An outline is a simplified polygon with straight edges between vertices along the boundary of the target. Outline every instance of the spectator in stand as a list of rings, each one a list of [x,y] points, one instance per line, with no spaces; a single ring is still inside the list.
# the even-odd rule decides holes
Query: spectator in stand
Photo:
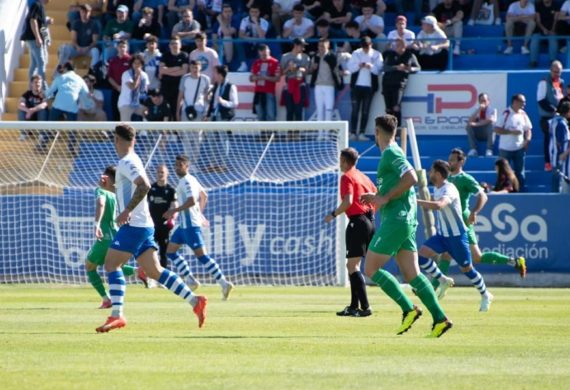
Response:
[[[460,46],[463,33],[463,18],[464,14],[462,8],[456,0],[443,0],[443,2],[437,5],[432,12],[438,22],[438,26],[445,32],[448,37],[453,37],[455,41],[453,52],[454,55],[460,55],[461,53]]]
[[[225,63],[229,64],[233,61],[234,55],[234,44],[231,40],[238,37],[237,33],[239,29],[239,22],[234,22],[232,6],[226,3],[222,7],[222,11],[218,16],[216,20],[216,24],[213,29],[212,38],[216,52],[220,52],[220,50],[217,46],[217,39],[223,39],[222,47],[223,59]]]
[[[83,77],[88,89],[88,93],[82,96],[79,101],[78,121],[85,121],[102,122],[107,121],[107,116],[104,110],[103,111],[104,97],[102,91],[94,88],[95,83],[96,81],[95,76],[88,74]]]
[[[557,169],[554,173],[553,180],[553,191],[568,194],[570,193],[570,181],[567,180],[570,175],[570,131],[568,121],[570,118],[570,102],[563,102],[559,107],[560,116],[555,116],[550,123],[550,159]]]
[[[501,157],[496,160],[495,164],[495,168],[497,176],[496,182],[493,188],[490,188],[487,183],[482,183],[483,188],[489,193],[502,194],[508,193],[519,192],[521,188],[519,181],[513,170],[510,165],[507,159]]]
[[[531,36],[535,29],[536,23],[536,13],[534,4],[526,0],[519,0],[510,4],[507,13],[505,27],[505,31],[507,42],[507,47],[504,51],[504,54],[512,54],[513,50],[512,42],[512,38],[515,33],[515,28],[524,29],[524,41],[521,50],[521,54],[529,54],[530,52],[528,48]]]
[[[562,5],[559,13],[556,17],[556,34],[562,36],[566,36],[570,35],[570,0],[566,0]],[[567,49],[566,43],[566,39],[560,39],[561,52],[565,53]]]
[[[473,26],[476,22],[476,21],[480,19],[479,17],[483,3],[486,2],[492,4],[493,10],[493,16],[495,19],[494,21],[495,25],[501,25],[500,11],[499,6],[499,0],[474,0],[470,16],[468,23],[469,26]]]
[[[260,8],[255,2],[249,9],[249,16],[242,18],[239,29],[239,38],[248,40],[249,41],[262,41],[265,39],[269,26],[268,21],[260,17]],[[241,43],[236,46],[238,58],[240,62],[240,66],[237,71],[240,72],[244,72],[248,70],[246,59],[253,58],[256,49],[255,44]]]
[[[527,100],[523,94],[515,94],[511,100],[511,106],[504,111],[502,118],[498,120],[495,128],[495,132],[500,135],[499,144],[499,155],[509,161],[512,165],[521,189],[524,189],[525,169],[525,155],[532,137],[532,124],[524,109]]]
[[[304,16],[305,10],[303,4],[298,4],[293,7],[292,16],[293,17],[286,21],[283,26],[282,37],[292,39],[298,38],[302,38],[306,39],[311,38],[314,34],[314,23],[308,18]]]
[[[549,122],[556,114],[557,109],[564,93],[564,81],[561,77],[563,68],[561,61],[554,60],[551,65],[549,74],[543,80],[539,81],[537,88],[537,96],[538,110],[540,118],[540,127],[543,134],[543,150],[545,163],[544,167],[545,171],[552,171],[552,163],[550,160],[550,155],[549,146],[550,142],[549,135]]]
[[[117,56],[110,59],[108,68],[107,79],[112,88],[111,103],[114,117],[109,119],[113,121],[119,121],[120,115],[118,108],[118,101],[121,91],[122,75],[130,66],[131,55],[129,54],[128,41],[122,40],[117,45]]]
[[[384,74],[382,80],[382,92],[385,101],[386,113],[395,116],[398,122],[398,126],[402,126],[401,113],[401,103],[408,80],[409,74],[419,72],[421,68],[417,59],[412,50],[406,47],[406,41],[401,38],[396,38],[394,50],[387,50],[384,54]]]
[[[45,6],[50,0],[36,0],[30,6],[25,22],[23,31],[20,39],[26,43],[30,57],[30,64],[27,77],[31,80],[33,75],[37,73],[40,76],[43,83],[42,88],[43,90],[47,89],[46,72],[48,58],[48,47],[49,41],[48,26],[53,19],[47,18],[45,12]]]
[[[144,105],[145,107],[143,114],[146,121],[153,122],[171,121],[171,109],[167,102],[164,99],[160,89],[151,89],[148,93],[148,98]]]
[[[161,27],[154,17],[154,11],[151,7],[146,7],[142,9],[142,16],[141,18],[135,27],[132,38],[136,40],[145,40],[149,36],[161,37]]]
[[[372,39],[381,38],[385,38],[384,29],[384,21],[382,17],[374,14],[374,5],[369,3],[363,3],[365,4],[361,7],[362,15],[356,17],[354,21],[359,24],[360,30],[362,36],[368,36]],[[380,42],[375,45],[380,52],[384,51],[386,45],[385,42]]]
[[[201,73],[201,62],[194,60],[190,60],[190,72],[182,76],[179,87],[176,109],[176,121],[201,121],[205,114],[207,102],[207,97],[211,84],[210,78],[206,75]]]
[[[480,93],[478,97],[479,106],[472,114],[468,120],[466,127],[470,148],[468,155],[470,157],[474,157],[478,156],[477,145],[478,140],[486,142],[486,156],[488,157],[493,156],[494,134],[494,127],[497,120],[497,110],[491,107],[489,96],[485,93]]]
[[[135,0],[107,0],[106,8],[104,8],[105,11],[102,16],[102,26],[104,27],[111,20],[116,19],[116,10],[119,6],[124,5],[126,6],[128,10],[132,10],[134,6]]]
[[[390,47],[392,50],[396,50],[397,40],[399,39],[403,39],[406,46],[406,48],[417,49],[415,42],[416,36],[414,32],[407,29],[407,19],[404,15],[399,15],[396,19],[396,29],[389,32],[387,38],[390,42]]]
[[[281,76],[281,72],[279,62],[276,58],[272,57],[269,48],[266,44],[260,44],[258,47],[259,58],[253,63],[250,76],[250,81],[254,83],[254,92],[253,109],[258,121],[276,121],[276,84],[279,80]]]
[[[280,62],[280,66],[285,79],[285,85],[283,91],[283,98],[286,108],[286,121],[303,121],[303,109],[307,103],[308,94],[305,78],[309,71],[310,63],[310,59],[308,55],[304,53],[306,42],[303,38],[295,38],[293,41],[293,47],[291,51],[283,55]]]
[[[168,0],[166,16],[166,24],[167,22],[166,31],[167,35],[170,36],[173,28],[176,23],[181,19],[181,15],[183,11],[187,9],[192,10],[195,5],[195,0]]]
[[[116,10],[116,18],[107,23],[103,31],[103,39],[105,42],[105,59],[111,58],[117,54],[117,50],[115,47],[119,41],[123,40],[128,41],[131,37],[133,32],[134,26],[133,22],[128,19],[128,15],[129,9],[124,5],[119,5]]]
[[[180,39],[182,48],[185,52],[189,52],[194,49],[194,39],[196,34],[200,32],[201,28],[200,24],[193,18],[193,12],[189,9],[185,9],[182,13],[182,17],[180,21],[173,27],[172,33],[172,37],[176,37]]]
[[[548,42],[548,50],[550,61],[556,60],[558,52],[558,43],[555,37],[556,33],[555,31],[556,23],[555,16],[558,14],[559,8],[552,0],[544,0],[536,3],[536,29],[531,39],[530,46],[530,67],[535,69],[538,65],[538,60],[541,48],[544,42]]]
[[[189,56],[189,61],[195,60],[201,63],[201,72],[206,75],[211,79],[213,78],[213,71],[214,67],[220,64],[219,58],[217,52],[211,48],[207,47],[207,39],[206,34],[200,32],[195,35],[195,39],[196,49],[191,52]]]
[[[122,73],[121,81],[121,90],[118,102],[118,107],[120,114],[120,120],[123,122],[128,122],[132,120],[132,114],[143,116],[144,112],[144,107],[142,103],[146,98],[149,82],[148,76],[144,70],[144,58],[141,53],[137,53],[130,59],[130,69]]]
[[[163,55],[160,61],[159,76],[161,83],[161,90],[165,99],[172,109],[171,115],[172,119],[177,117],[177,105],[178,91],[181,78],[188,72],[188,65],[189,59],[186,53],[181,51],[181,40],[177,37],[170,38],[169,47],[169,51]]]
[[[159,75],[160,63],[162,56],[162,54],[158,48],[158,40],[156,36],[149,35],[146,39],[146,49],[143,53],[145,64],[145,72],[147,73],[149,80],[149,90],[160,89],[160,82]]]
[[[322,17],[324,8],[323,7],[322,0],[301,0],[301,4],[304,6],[307,17],[316,22],[317,21]]]
[[[222,11],[222,0],[196,0],[197,4],[197,13],[196,17],[201,26],[203,26],[203,29],[209,33],[212,31],[212,27],[217,17]]]
[[[423,0],[414,0],[414,24],[416,24],[417,25],[421,23],[421,19],[423,14]],[[395,0],[396,13],[402,16],[405,12],[404,4],[404,0]],[[406,2],[410,2],[410,0],[406,0]],[[430,10],[434,8],[430,6]]]
[[[88,4],[91,8],[91,19],[95,20],[101,24],[103,23],[102,17],[105,6],[108,0],[79,0],[74,4],[70,5],[67,17],[67,25],[68,29],[78,20],[80,19],[80,6],[83,4]]]
[[[147,7],[154,9],[154,16],[162,28],[167,0],[136,0],[133,6],[133,20],[136,25],[142,16],[141,10]]]
[[[301,3],[301,0],[273,0],[271,17],[271,21],[274,28],[278,37],[282,35],[283,30],[282,28],[284,22],[292,17],[293,13],[293,9],[296,5]]]
[[[354,51],[347,65],[347,69],[351,74],[351,100],[352,108],[350,124],[351,140],[358,140],[365,141],[369,139],[365,136],[368,120],[370,107],[374,94],[378,91],[379,82],[378,77],[382,70],[383,66],[383,57],[381,53],[372,48],[372,39],[368,36],[361,37],[361,48]],[[358,126],[359,119],[360,114],[360,126]]]
[[[99,63],[99,51],[97,47],[97,43],[101,34],[101,28],[99,23],[91,19],[91,6],[87,4],[80,5],[80,19],[74,22],[71,28],[71,44],[64,44],[58,49],[59,65],[65,64],[77,56],[89,55],[91,57],[90,68],[94,68],[95,64]]]
[[[30,89],[24,93],[20,99],[18,106],[18,121],[48,121],[48,105],[43,92],[42,87],[43,87],[42,78],[40,75],[33,75],[30,82]],[[27,136],[26,131],[22,130],[20,134],[19,140],[24,141]]]
[[[422,30],[418,33],[417,38],[419,50],[418,60],[423,70],[436,70],[443,71],[447,68],[448,56],[448,51],[450,44],[444,31],[440,29],[434,16],[428,15],[422,21]]]
[[[337,57],[330,49],[330,41],[325,38],[321,38],[318,43],[318,51],[312,59],[310,85],[314,90],[315,102],[317,117],[317,121],[332,121],[335,99],[335,90],[341,89],[342,83],[338,73],[337,62]]]
[[[351,53],[361,47],[361,36],[359,24],[354,21],[351,21],[346,24],[346,32],[348,39],[338,51],[342,53]]]
[[[336,35],[341,36],[346,36],[345,27],[348,28],[347,23],[351,22],[352,18],[352,13],[349,2],[348,0],[332,0],[332,1],[325,3],[323,19],[327,20],[330,24],[330,28]]]

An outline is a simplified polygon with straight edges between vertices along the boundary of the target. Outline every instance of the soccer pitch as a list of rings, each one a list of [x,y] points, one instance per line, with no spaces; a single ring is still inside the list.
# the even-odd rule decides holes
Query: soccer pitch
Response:
[[[209,296],[208,318],[204,329],[197,329],[197,321],[188,305],[163,289],[146,290],[138,286],[128,286],[126,306],[127,327],[107,334],[95,334],[95,327],[103,322],[108,312],[95,309],[100,302],[92,288],[47,285],[19,286],[0,285],[0,388],[5,389],[194,388],[276,389],[387,388],[570,388],[570,289],[491,289],[496,299],[488,313],[478,313],[479,295],[473,288],[453,288],[443,302],[443,306],[454,323],[454,327],[440,339],[425,339],[432,325],[428,311],[403,337],[394,335],[401,317],[398,307],[376,288],[368,289],[374,315],[366,318],[341,318],[334,315],[348,303],[349,290],[342,288],[237,287],[229,302],[222,302],[218,287],[205,287],[200,290]]]

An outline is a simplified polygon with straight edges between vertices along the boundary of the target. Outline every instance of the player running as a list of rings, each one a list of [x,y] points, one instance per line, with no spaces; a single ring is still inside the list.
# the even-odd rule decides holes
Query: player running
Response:
[[[133,256],[147,275],[190,303],[198,319],[198,326],[202,327],[206,318],[206,310],[207,300],[205,296],[195,296],[178,275],[160,266],[156,252],[158,248],[153,236],[154,232],[153,222],[149,212],[146,196],[150,188],[150,184],[141,160],[134,150],[136,130],[128,124],[118,124],[115,129],[114,141],[116,152],[120,159],[117,166],[116,181],[116,190],[119,212],[116,221],[120,227],[107,253],[105,260],[105,269],[107,273],[112,305],[112,313],[105,323],[96,329],[97,333],[105,332],[126,326],[127,321],[123,314],[123,306],[126,289],[126,283],[121,266]]]
[[[450,172],[448,163],[442,160],[436,160],[432,165],[429,175],[430,182],[435,186],[433,200],[417,200],[418,205],[424,208],[437,211],[437,233],[426,241],[420,249],[419,254],[419,264],[423,271],[430,275],[431,277],[440,281],[440,288],[443,296],[447,288],[453,285],[453,280],[443,275],[432,258],[440,254],[447,252],[454,258],[459,265],[461,270],[478,290],[482,297],[479,311],[488,311],[494,296],[487,291],[483,278],[473,266],[468,242],[467,227],[463,221],[459,192],[456,187],[447,180]]]
[[[394,256],[404,278],[415,290],[417,295],[433,316],[433,326],[429,337],[439,337],[453,326],[452,321],[447,318],[438,301],[432,286],[424,275],[419,270],[415,235],[418,223],[415,191],[413,187],[417,182],[416,173],[395,140],[397,120],[393,115],[386,115],[375,118],[375,133],[376,143],[383,153],[378,166],[377,179],[378,192],[363,194],[360,200],[366,204],[373,204],[381,213],[381,223],[370,244],[365,261],[365,273],[393,300],[400,306],[403,312],[402,324],[397,331],[399,335],[409,330],[415,321],[422,315],[422,311],[407,297],[399,283],[393,275],[381,268]]]
[[[179,275],[187,279],[189,285],[200,285],[193,277],[187,262],[178,252],[181,246],[185,244],[191,248],[201,264],[208,270],[214,279],[222,288],[222,299],[227,300],[234,286],[231,282],[227,281],[216,261],[207,254],[200,227],[208,222],[202,214],[207,202],[207,194],[196,178],[188,173],[190,161],[186,155],[177,155],[175,161],[175,169],[179,182],[176,189],[178,202],[180,206],[170,209],[164,213],[163,217],[168,220],[176,213],[179,213],[179,224],[176,226],[166,250],[167,256],[177,269]]]

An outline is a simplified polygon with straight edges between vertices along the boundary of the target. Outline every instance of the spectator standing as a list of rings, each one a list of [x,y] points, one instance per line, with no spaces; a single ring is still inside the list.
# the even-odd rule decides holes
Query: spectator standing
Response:
[[[280,62],[282,73],[285,77],[285,85],[283,91],[283,98],[286,108],[286,121],[303,121],[303,109],[307,103],[307,87],[305,82],[305,78],[308,73],[310,65],[310,59],[308,55],[304,53],[305,48],[307,44],[303,38],[295,38],[293,41],[293,47],[291,51],[283,55]]]
[[[536,12],[534,4],[526,0],[519,0],[510,4],[507,13],[505,27],[505,31],[507,42],[507,47],[504,51],[504,54],[512,54],[513,51],[512,40],[516,28],[524,28],[524,41],[521,50],[521,54],[529,54],[530,52],[528,46],[531,36],[535,29],[536,23]]]
[[[493,156],[494,132],[494,128],[497,117],[497,111],[491,107],[489,97],[485,92],[478,95],[479,106],[472,114],[469,119],[466,127],[470,148],[468,155],[470,157],[478,156],[477,145],[477,140],[482,140],[486,141],[486,156],[488,157]]]
[[[568,157],[570,153],[570,131],[568,121],[570,118],[570,102],[564,102],[559,105],[559,115],[555,115],[549,122],[550,142],[549,146],[550,158],[555,169],[553,176],[552,189],[553,192],[570,193],[570,182],[567,181],[570,166]]]
[[[160,63],[162,56],[162,54],[158,48],[158,40],[156,36],[150,35],[145,39],[146,43],[146,49],[143,53],[145,64],[145,72],[147,73],[149,80],[149,90],[160,89],[160,82],[159,75]]]
[[[186,8],[182,13],[181,20],[173,27],[172,32],[172,38],[176,37],[180,39],[184,51],[190,52],[194,47],[193,43],[196,34],[200,32],[202,26],[194,19],[192,10]]]
[[[47,85],[45,72],[47,67],[49,38],[48,25],[53,19],[46,17],[45,6],[50,0],[36,0],[31,4],[24,23],[24,27],[20,39],[26,43],[30,57],[30,64],[28,72],[28,77],[31,81],[33,74],[39,74],[43,83],[42,88],[47,90]]]
[[[499,144],[499,155],[504,158],[512,164],[514,172],[518,180],[521,189],[524,189],[525,169],[525,157],[532,135],[532,124],[524,109],[526,102],[526,97],[522,94],[516,94],[512,97],[510,107],[503,112],[502,118],[499,119],[495,128],[495,132],[500,135]]]
[[[421,68],[417,59],[412,50],[406,47],[406,41],[401,38],[397,38],[395,42],[395,50],[387,50],[384,54],[384,63],[383,67],[384,75],[382,79],[382,91],[385,103],[386,113],[396,117],[398,126],[402,126],[401,113],[401,103],[408,80],[409,74],[419,72]]]
[[[396,49],[397,39],[403,39],[407,48],[411,48],[416,49],[415,44],[416,34],[412,31],[407,29],[407,19],[404,15],[399,15],[396,19],[396,29],[389,32],[387,38],[390,42],[390,48],[394,50]]]
[[[461,55],[460,45],[463,32],[463,20],[464,14],[462,9],[456,0],[443,0],[443,2],[439,4],[433,9],[433,13],[438,22],[438,26],[446,33],[447,37],[453,37],[455,41],[453,52],[454,55]]]
[[[134,25],[128,18],[129,9],[124,5],[119,5],[116,10],[116,18],[108,22],[105,26],[103,32],[103,39],[105,42],[105,58],[108,59],[116,55],[117,51],[115,47],[119,41],[123,40],[128,41],[132,36]]]
[[[211,79],[206,75],[201,73],[201,62],[194,60],[190,60],[190,72],[182,76],[179,87],[178,97],[176,109],[176,121],[200,121],[204,116],[207,106],[207,95],[210,89]]]
[[[195,40],[196,48],[190,53],[189,58],[190,61],[194,60],[201,63],[201,72],[206,75],[211,79],[213,78],[213,71],[214,67],[220,64],[219,57],[217,52],[211,48],[207,47],[207,39],[206,34],[201,32],[195,35]]]
[[[552,170],[552,163],[556,164],[556,161],[550,162],[550,153],[549,149],[550,141],[549,121],[555,116],[559,103],[563,97],[564,85],[564,80],[560,77],[562,73],[562,65],[560,61],[556,60],[552,62],[549,75],[539,82],[537,88],[537,100],[540,119],[540,127],[543,134],[543,150],[545,163],[544,168],[546,172]]]
[[[130,69],[122,73],[121,81],[121,90],[118,102],[118,106],[120,114],[120,120],[123,122],[128,122],[132,120],[132,114],[143,116],[144,110],[142,103],[146,98],[149,82],[148,76],[144,70],[144,58],[141,53],[137,53],[130,59]]]
[[[254,100],[253,105],[258,121],[276,121],[276,84],[281,77],[281,71],[279,61],[271,55],[269,47],[265,44],[260,44],[258,48],[259,58],[253,63],[250,76],[250,81],[254,83]]]
[[[171,109],[167,102],[164,99],[160,89],[151,89],[148,93],[148,98],[144,105],[145,105],[144,116],[145,120],[151,122],[171,121]]]
[[[88,93],[82,96],[79,101],[78,121],[84,121],[103,122],[107,121],[107,115],[103,109],[104,97],[102,91],[94,88],[96,81],[95,76],[88,74],[83,77],[88,89]]]
[[[177,37],[170,38],[169,47],[169,51],[163,55],[160,61],[159,76],[161,83],[161,90],[166,101],[171,106],[171,118],[177,118],[177,102],[179,86],[182,76],[188,72],[188,55],[181,51],[181,40]]]
[[[372,39],[368,36],[361,37],[361,48],[353,52],[351,57],[347,64],[347,69],[351,74],[351,98],[352,110],[350,123],[351,131],[351,140],[368,140],[365,134],[368,121],[370,106],[374,95],[377,91],[379,85],[378,76],[382,70],[383,66],[383,59],[382,54],[372,48]],[[360,115],[360,126],[358,126],[359,120]]]
[[[265,38],[270,24],[264,19],[260,17],[260,8],[255,2],[253,4],[249,9],[249,15],[243,18],[241,21],[239,29],[239,38],[243,40],[254,41],[263,41]],[[236,46],[238,58],[240,62],[240,66],[237,71],[240,72],[244,72],[248,70],[246,60],[255,57],[255,44],[241,43]]]
[[[80,19],[74,22],[71,28],[71,43],[62,45],[58,50],[59,64],[61,65],[66,63],[78,56],[89,55],[91,59],[89,68],[94,69],[95,65],[99,62],[99,50],[97,47],[97,43],[101,34],[101,28],[99,23],[91,18],[91,6],[87,4],[80,5]]]
[[[438,70],[443,71],[447,68],[448,56],[448,51],[450,44],[444,31],[440,29],[434,16],[428,15],[422,21],[422,30],[418,33],[417,38],[419,50],[418,60],[423,70]]]
[[[552,0],[544,0],[536,3],[536,29],[531,39],[530,46],[530,67],[534,68],[538,66],[538,59],[543,41],[548,42],[548,50],[550,61],[556,60],[558,52],[558,43],[555,37],[556,33],[555,31],[556,23],[555,17],[558,14],[559,8]]]
[[[110,59],[108,68],[107,79],[112,88],[111,101],[113,116],[112,121],[117,121],[121,117],[118,108],[118,101],[121,91],[122,75],[130,66],[131,56],[128,51],[128,42],[123,40],[117,44],[117,55]]]
[[[311,73],[311,78],[310,85],[314,90],[315,101],[317,117],[317,121],[332,121],[334,106],[336,89],[341,89],[342,85],[338,72],[337,65],[337,57],[330,49],[330,40],[321,37],[318,44],[318,53],[312,58]]]

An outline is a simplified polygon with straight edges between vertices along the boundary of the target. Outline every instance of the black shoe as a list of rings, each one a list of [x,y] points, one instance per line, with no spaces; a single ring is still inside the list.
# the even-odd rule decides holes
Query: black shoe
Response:
[[[343,309],[343,310],[336,313],[337,316],[350,316],[355,317],[359,311],[359,309],[356,309],[349,306],[348,306]]]
[[[357,309],[355,316],[356,317],[366,317],[372,315],[372,312],[370,308],[368,308],[363,310],[361,309]]]

